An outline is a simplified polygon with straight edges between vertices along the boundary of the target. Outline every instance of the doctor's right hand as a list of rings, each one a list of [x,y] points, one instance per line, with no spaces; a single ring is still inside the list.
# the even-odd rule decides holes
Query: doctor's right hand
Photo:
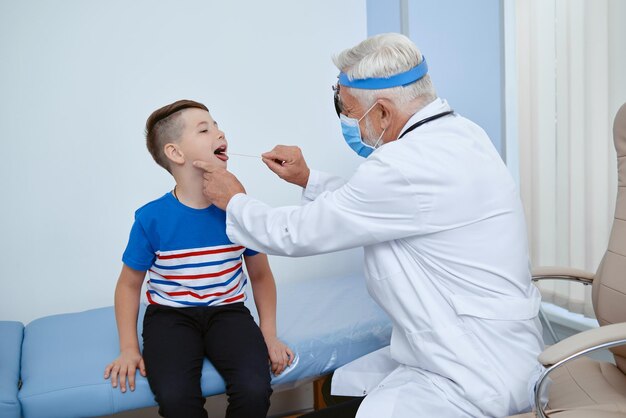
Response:
[[[113,388],[116,388],[119,380],[120,389],[122,393],[126,392],[126,383],[128,379],[128,385],[131,391],[134,391],[135,387],[135,379],[136,371],[138,368],[142,376],[146,377],[146,370],[144,361],[139,351],[133,350],[121,351],[119,357],[107,366],[106,365],[104,377],[106,379],[111,378],[111,383]]]
[[[270,151],[262,154],[262,159],[269,169],[278,175],[282,179],[288,182],[299,186],[305,189],[308,182],[310,171],[299,147],[295,146],[277,145]]]

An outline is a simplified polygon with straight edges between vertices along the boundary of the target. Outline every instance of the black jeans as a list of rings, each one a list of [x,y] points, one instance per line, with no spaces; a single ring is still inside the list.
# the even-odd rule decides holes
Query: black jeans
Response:
[[[229,404],[226,413],[226,418],[247,418],[266,417],[271,393],[268,353],[261,331],[242,302],[223,306],[178,308],[149,304],[144,317],[143,336],[144,346],[143,353],[148,381],[159,406],[159,414],[167,418],[204,418],[208,416],[203,407],[205,400],[201,392],[201,374],[203,361],[206,356],[225,380]]]

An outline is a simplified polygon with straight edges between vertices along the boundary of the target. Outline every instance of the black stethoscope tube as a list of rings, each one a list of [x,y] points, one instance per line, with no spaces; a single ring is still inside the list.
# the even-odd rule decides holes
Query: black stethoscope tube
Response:
[[[455,112],[452,110],[444,112],[443,112],[426,118],[417,122],[412,125],[405,131],[400,135],[398,139],[401,139],[403,136],[417,128],[427,123],[448,115],[452,114]]]

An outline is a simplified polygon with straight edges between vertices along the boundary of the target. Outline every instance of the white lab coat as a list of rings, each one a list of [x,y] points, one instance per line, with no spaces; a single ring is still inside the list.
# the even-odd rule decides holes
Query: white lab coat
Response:
[[[422,125],[401,139],[383,145],[365,160],[347,183],[313,170],[302,198],[308,203],[300,206],[272,208],[244,194],[234,195],[227,208],[227,234],[232,241],[269,254],[304,256],[363,246],[367,287],[374,300],[387,312],[393,323],[390,347],[371,354],[337,370],[333,384],[333,393],[345,395],[367,395],[359,410],[357,418],[418,417],[505,416],[530,409],[531,389],[541,369],[536,359],[543,346],[537,314],[540,302],[539,292],[531,283],[524,216],[514,182],[485,132],[471,121],[455,114]],[[424,118],[450,109],[445,101],[437,99],[411,118],[404,129]]]

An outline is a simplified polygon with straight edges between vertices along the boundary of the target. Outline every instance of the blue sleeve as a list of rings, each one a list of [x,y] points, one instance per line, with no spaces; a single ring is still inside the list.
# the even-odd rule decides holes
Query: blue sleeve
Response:
[[[243,253],[244,256],[253,256],[258,254],[258,252],[248,248],[246,248]]]
[[[126,249],[123,254],[122,259],[123,263],[135,270],[142,271],[148,271],[153,264],[156,258],[154,251],[148,239],[144,229],[138,219],[136,218],[131,230],[128,243]]]

